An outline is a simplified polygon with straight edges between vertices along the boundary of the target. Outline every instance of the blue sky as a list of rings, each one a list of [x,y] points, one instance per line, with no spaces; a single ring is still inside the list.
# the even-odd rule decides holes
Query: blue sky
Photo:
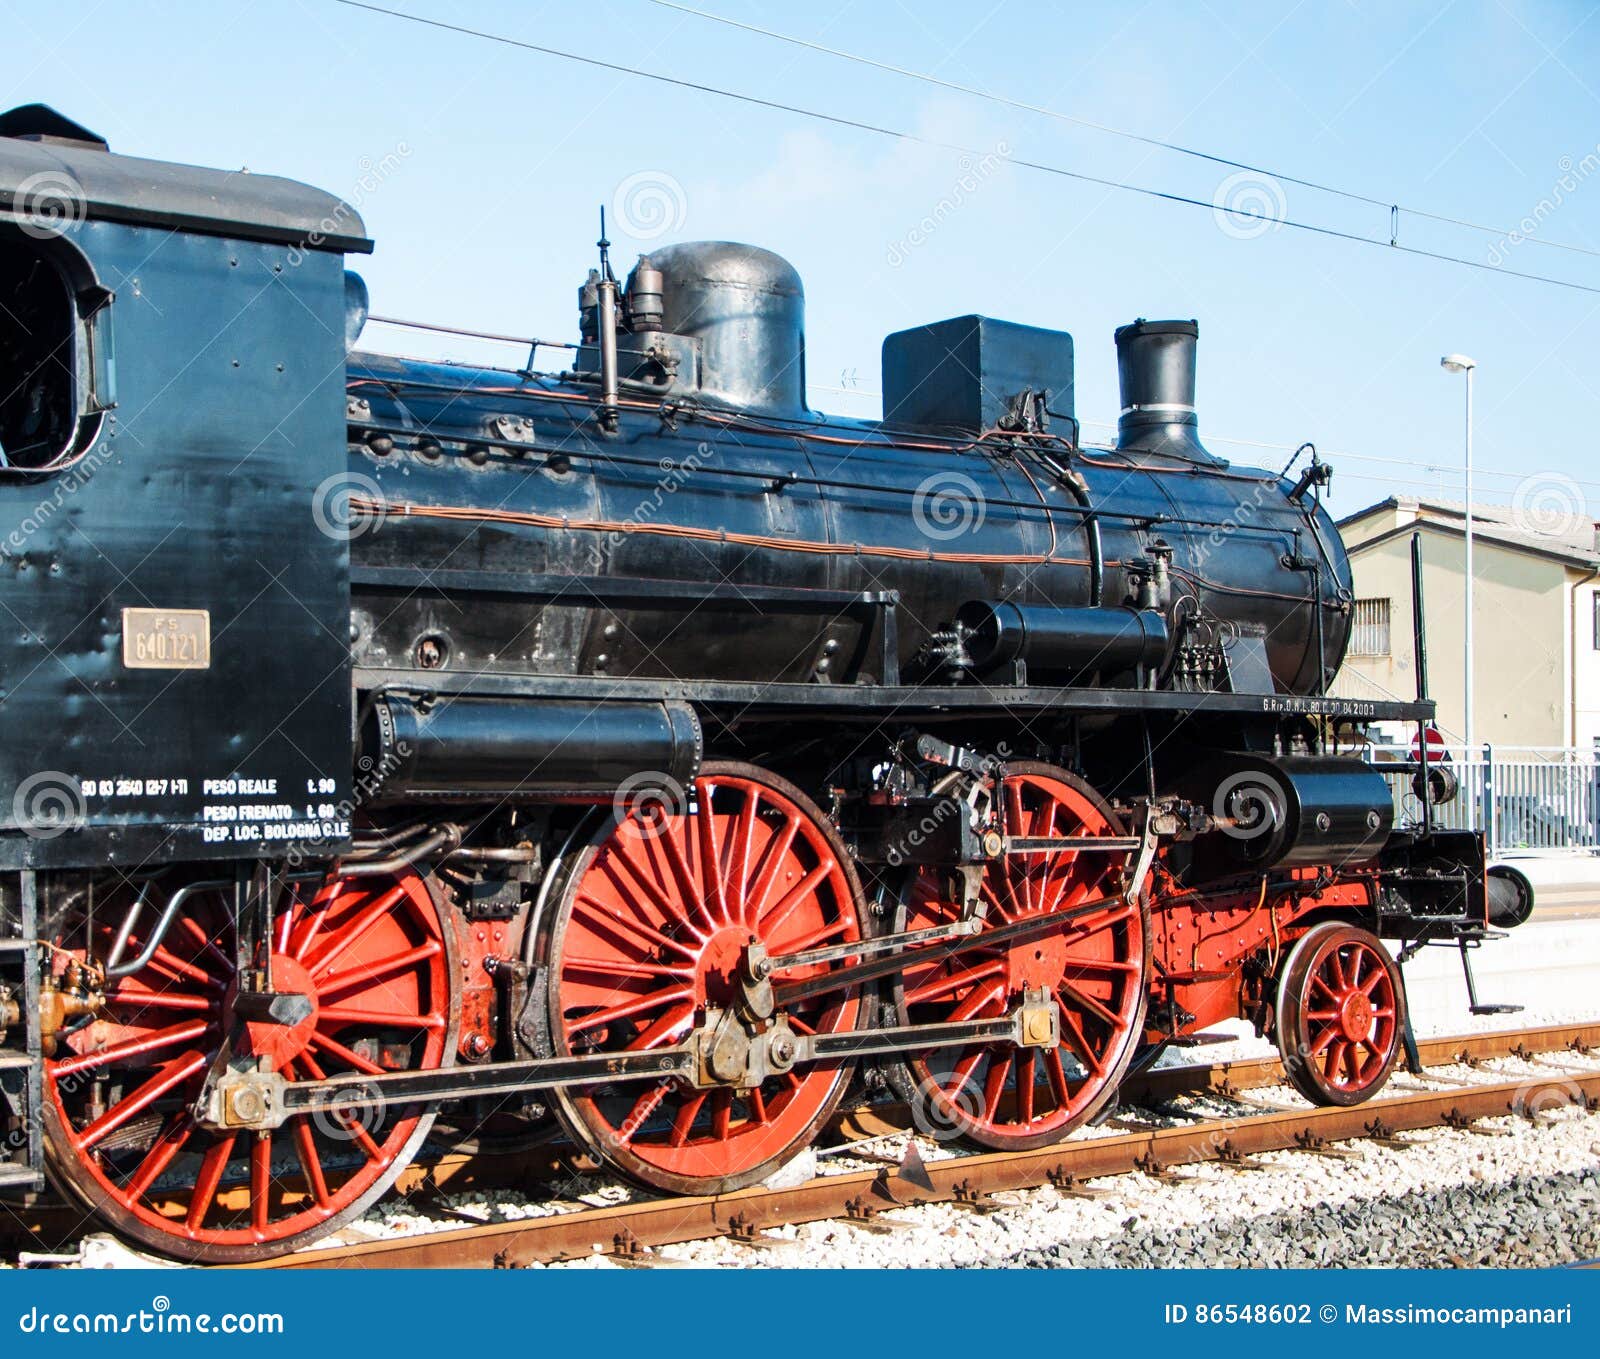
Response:
[[[50,102],[133,154],[292,175],[357,201],[379,248],[361,267],[379,312],[557,339],[573,338],[576,286],[593,260],[597,204],[611,204],[620,265],[654,243],[701,238],[747,239],[787,255],[807,281],[812,405],[853,414],[875,414],[881,336],[904,326],[970,311],[1073,331],[1078,346],[1078,412],[1088,423],[1116,418],[1113,327],[1139,316],[1199,318],[1201,433],[1226,457],[1274,465],[1287,455],[1222,438],[1291,445],[1310,438],[1334,457],[1336,514],[1396,492],[1460,494],[1461,382],[1438,369],[1444,351],[1477,358],[1479,499],[1600,511],[1593,431],[1600,425],[1600,293],[1570,291],[1144,198],[1018,167],[1028,159],[1213,201],[1230,189],[1264,211],[1388,240],[1390,212],[1256,175],[1228,185],[1234,170],[743,33],[640,0],[513,4],[386,0],[393,8],[916,133],[980,153],[965,157],[607,72],[318,0],[28,4],[0,0],[7,40],[4,103]],[[1401,243],[1600,286],[1600,257],[1535,243],[1554,240],[1600,253],[1600,16],[1580,3],[1067,4],[690,1],[700,8],[1051,109],[1395,203],[1505,228],[1537,214],[1534,238],[1517,243],[1401,213]],[[366,343],[407,352],[518,360],[513,352],[373,328]]]

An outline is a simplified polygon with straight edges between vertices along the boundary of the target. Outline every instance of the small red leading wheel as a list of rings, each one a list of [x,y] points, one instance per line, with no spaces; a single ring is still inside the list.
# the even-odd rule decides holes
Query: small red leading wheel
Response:
[[[575,856],[557,896],[543,951],[548,961],[547,1046],[559,1055],[649,1050],[683,1042],[709,1008],[724,1009],[733,1004],[740,965],[750,942],[762,943],[770,957],[861,939],[858,884],[843,846],[812,802],[787,781],[746,763],[711,763],[694,782],[687,807],[637,806],[609,817],[587,849]],[[574,1139],[639,1183],[672,1193],[722,1193],[760,1180],[809,1142],[844,1094],[849,1064],[803,1065],[751,1088],[695,1088],[674,1078],[557,1091],[554,1106]],[[800,1035],[853,1029],[862,1008],[857,989],[819,995],[781,1012]],[[773,973],[778,984],[820,975],[836,963]]]
[[[910,965],[891,992],[900,1025],[998,1017],[1012,1011],[1028,992],[1045,994],[1056,1008],[1060,1043],[1048,1048],[989,1045],[936,1050],[890,1070],[891,1079],[910,1099],[916,1123],[936,1136],[959,1135],[988,1148],[1025,1149],[1055,1142],[1096,1113],[1112,1095],[1132,1058],[1140,1038],[1148,983],[1148,912],[1143,900],[1131,905],[1122,896],[1121,876],[1132,857],[1127,851],[1080,850],[1007,855],[986,867],[980,889],[986,930],[1043,914],[1071,915],[1058,930],[1014,943],[970,948],[953,955],[937,943],[926,948],[927,961]],[[1068,771],[1041,763],[1007,764],[994,783],[993,800],[1001,831],[1007,838],[1125,837],[1119,818],[1089,786]],[[945,925],[960,917],[961,903],[952,899],[945,875],[924,868],[907,885],[902,929],[917,930]],[[1086,903],[1111,899],[1084,912]]]
[[[122,1235],[164,1254],[196,1262],[236,1264],[295,1250],[362,1212],[383,1194],[419,1147],[434,1116],[414,1109],[320,1109],[262,1133],[212,1131],[196,1122],[191,1109],[226,1032],[231,1031],[235,978],[233,932],[223,893],[196,892],[142,971],[109,984],[107,1005],[90,1023],[64,1032],[57,1053],[45,1063],[44,1136],[51,1170],[60,1187]],[[453,1061],[456,1046],[455,943],[426,884],[412,873],[396,877],[338,878],[296,890],[274,921],[273,987],[311,998],[312,1014],[293,1026],[251,1022],[246,1028],[251,1049],[291,1081],[440,1067]],[[101,901],[92,921],[84,914],[68,921],[58,939],[57,965],[105,956],[124,905]],[[135,933],[126,956],[139,957],[145,942]]]
[[[1405,1022],[1404,991],[1399,969],[1378,937],[1361,928],[1329,921],[1310,929],[1294,946],[1281,970],[1276,1007],[1277,1039],[1285,1070],[1294,1088],[1318,1105],[1354,1105],[1371,1097],[1387,1082],[1398,1059]]]

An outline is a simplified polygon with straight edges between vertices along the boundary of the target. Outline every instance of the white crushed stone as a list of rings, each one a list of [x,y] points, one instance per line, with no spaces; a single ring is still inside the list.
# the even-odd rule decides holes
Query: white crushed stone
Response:
[[[886,1214],[915,1228],[884,1237],[835,1221],[786,1228],[773,1234],[794,1244],[788,1249],[763,1252],[716,1239],[661,1248],[664,1259],[705,1267],[1110,1267],[1549,1266],[1600,1255],[1600,1115],[1573,1109],[1551,1114],[1541,1126],[1513,1117],[1487,1122],[1503,1137],[1436,1129],[1408,1135],[1416,1144],[1402,1151],[1359,1142],[1350,1160],[1287,1152],[1259,1156],[1271,1171],[1229,1171],[1213,1164],[1183,1169],[1177,1185],[1136,1173],[1095,1182],[1105,1198],[1069,1198],[1048,1187],[1007,1196],[1020,1206],[984,1216],[946,1204],[890,1209]],[[617,1267],[608,1260],[595,1259],[557,1267]]]

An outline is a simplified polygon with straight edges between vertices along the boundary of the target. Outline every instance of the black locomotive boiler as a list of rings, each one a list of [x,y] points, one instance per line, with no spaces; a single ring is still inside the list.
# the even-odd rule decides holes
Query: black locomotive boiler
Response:
[[[554,1118],[574,1144],[647,1187],[712,1194],[759,1181],[815,1139],[849,1088],[898,1092],[918,1120],[999,1150],[1060,1139],[1106,1106],[1130,1066],[1220,1019],[1245,1015],[1277,1040],[1292,1080],[1313,1100],[1355,1103],[1382,1087],[1406,1030],[1404,978],[1384,941],[1474,945],[1531,908],[1525,883],[1487,877],[1480,837],[1395,823],[1388,784],[1350,749],[1368,720],[1427,721],[1429,703],[1358,703],[1328,695],[1351,631],[1350,563],[1319,498],[1329,472],[1314,456],[1292,475],[1229,465],[1197,437],[1194,321],[1137,321],[1116,332],[1122,414],[1112,447],[1078,437],[1071,335],[972,315],[915,327],[884,341],[882,421],[839,420],[807,408],[801,280],[771,252],[726,242],[673,245],[641,258],[623,284],[605,257],[580,290],[580,335],[559,373],[425,362],[358,351],[367,293],[345,262],[373,248],[350,206],[294,182],[129,159],[60,114],[34,105],[0,117],[0,1039],[6,1143],[0,1186],[32,1193],[45,1178],[129,1239],[180,1259],[246,1260],[294,1249],[371,1206],[426,1144],[486,1126],[512,1140]]]

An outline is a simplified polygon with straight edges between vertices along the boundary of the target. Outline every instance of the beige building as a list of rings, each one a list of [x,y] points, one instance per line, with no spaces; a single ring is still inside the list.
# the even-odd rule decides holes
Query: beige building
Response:
[[[1473,507],[1475,740],[1498,745],[1595,748],[1600,742],[1600,564],[1594,521],[1568,516],[1553,524],[1503,505]],[[1333,692],[1353,698],[1414,698],[1416,693],[1412,618],[1411,539],[1421,532],[1430,696],[1438,703],[1440,727],[1452,743],[1462,738],[1464,707],[1464,506],[1459,503],[1398,497],[1379,502],[1339,522],[1351,558],[1356,599],[1353,639]]]

